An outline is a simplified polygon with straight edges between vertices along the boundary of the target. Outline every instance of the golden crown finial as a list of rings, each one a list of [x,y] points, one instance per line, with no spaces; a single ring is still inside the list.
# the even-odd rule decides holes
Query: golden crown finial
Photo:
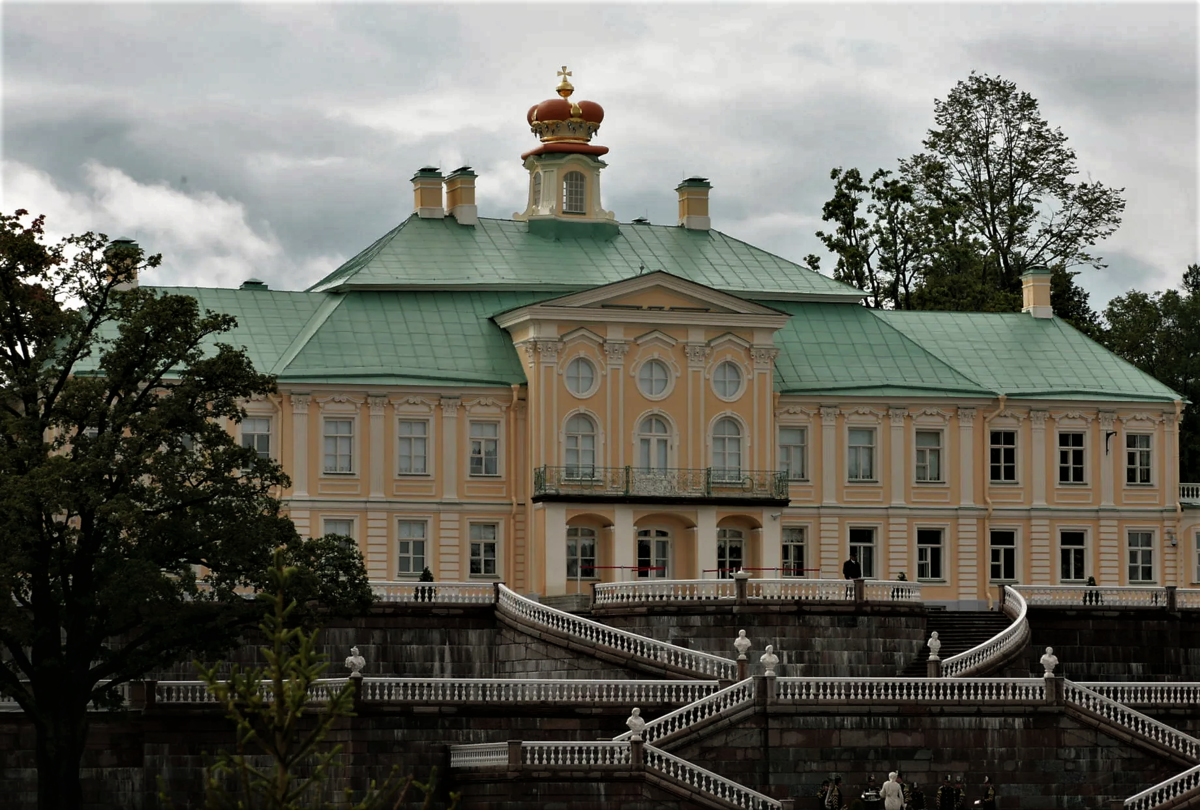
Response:
[[[568,70],[565,64],[561,70],[557,72],[557,76],[563,77],[557,87],[557,92],[561,97],[566,98],[572,94],[574,89],[568,78],[573,74]]]

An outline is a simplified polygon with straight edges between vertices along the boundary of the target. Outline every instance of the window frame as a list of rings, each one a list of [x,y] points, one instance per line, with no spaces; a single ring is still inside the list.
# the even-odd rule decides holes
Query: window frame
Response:
[[[601,448],[601,434],[598,420],[588,412],[577,411],[567,415],[563,424],[562,446],[564,477],[573,480],[587,480],[594,479]],[[592,442],[590,450],[591,458],[590,463],[585,464],[580,456],[575,465],[571,463],[569,454],[573,451],[581,454],[586,451],[582,446],[571,448],[572,438],[581,438],[590,435]],[[585,420],[591,427],[590,434],[571,430],[571,423],[578,419]],[[576,469],[579,474],[571,475],[571,469]]]
[[[501,579],[501,530],[499,521],[491,520],[469,521],[467,534],[468,550],[467,548],[468,578],[477,579],[497,580]],[[487,560],[486,547],[489,543],[492,547],[491,563],[494,570],[490,573],[485,571]],[[492,528],[493,538],[475,537],[476,529]],[[480,562],[479,573],[474,570],[477,557],[475,552],[478,544],[480,552],[478,558]]]
[[[878,428],[872,425],[855,425],[851,424],[846,427],[846,481],[850,484],[876,484],[880,481],[877,468]],[[861,432],[870,433],[871,443],[867,445],[851,443],[855,432]],[[870,469],[868,477],[861,475],[862,458],[864,449]],[[859,476],[853,475],[856,465],[859,469]]]
[[[946,554],[946,528],[926,526],[915,528],[915,543],[917,555],[916,562],[917,581],[943,583],[948,581],[946,574],[947,565]],[[937,543],[922,542],[922,533],[928,535],[935,532],[937,536]],[[922,566],[926,567],[926,574],[922,576]]]
[[[394,569],[398,578],[419,577],[425,567],[429,567],[429,530],[430,522],[428,518],[415,518],[408,516],[397,516],[396,521],[396,556]],[[419,567],[411,562],[417,555],[413,552],[411,544],[407,555],[401,551],[401,544],[406,542],[411,543],[420,542],[422,546],[420,557],[421,563]],[[406,537],[402,535],[401,527],[405,525],[418,525],[422,527],[423,533],[421,537]],[[400,570],[400,563],[406,556],[409,560],[411,570],[407,572]]]
[[[990,529],[988,541],[988,571],[990,583],[1004,584],[1018,582],[1019,566],[1018,552],[1019,542],[1019,531],[1014,528],[999,527]],[[1008,550],[1013,575],[1011,579],[1002,577],[998,578],[993,575],[993,566],[997,565],[995,552],[998,548]],[[1011,545],[998,545],[994,542],[997,534],[1007,534],[1011,536],[1012,541]],[[1003,566],[1006,562],[1002,559],[999,564]]]
[[[946,434],[944,429],[927,427],[915,427],[914,432],[914,483],[922,485],[942,485],[948,483],[945,473],[946,445]],[[938,443],[934,446],[922,446],[920,442],[922,435],[935,435]],[[929,460],[931,451],[934,455],[935,476],[930,477],[929,469],[930,465]],[[925,466],[925,477],[922,477],[921,469]]]
[[[568,580],[576,581],[598,581],[600,577],[598,567],[600,528],[589,525],[567,526],[565,539],[566,567],[566,575]],[[581,536],[583,532],[590,532],[592,547],[590,557],[580,555],[580,542],[585,539]],[[591,562],[591,573],[586,575],[581,572],[588,569],[587,565],[579,566],[587,561],[589,558]],[[577,575],[571,575],[572,563],[576,565]],[[576,536],[571,537],[574,531]]]
[[[1153,529],[1136,527],[1126,529],[1126,564],[1127,584],[1132,585],[1152,585],[1157,584],[1157,572],[1155,548],[1156,533]],[[1134,562],[1135,548],[1133,544],[1134,535],[1144,536],[1147,545],[1136,547],[1136,553],[1142,559],[1138,562]],[[1150,577],[1134,579],[1133,575],[1135,567],[1149,569]]]
[[[572,169],[563,173],[561,184],[562,191],[561,202],[561,213],[576,216],[587,216],[587,174],[577,169]],[[571,207],[578,202],[579,209]]]
[[[808,526],[786,525],[781,529],[781,576],[785,578],[808,578],[806,566],[807,558],[807,552]],[[800,568],[795,567],[794,554],[789,555],[788,548],[800,548]],[[789,532],[799,533],[799,541],[789,539]]]
[[[1089,535],[1086,528],[1066,527],[1059,527],[1058,532],[1058,550],[1059,554],[1058,569],[1058,580],[1060,584],[1076,584],[1085,583],[1088,577],[1089,549]],[[1079,554],[1082,570],[1079,576],[1071,578],[1066,577],[1064,550],[1069,548],[1075,554]],[[1068,546],[1063,543],[1067,534],[1078,535],[1082,538],[1082,543],[1078,545],[1072,544]]]
[[[1151,487],[1155,486],[1154,473],[1154,433],[1143,431],[1131,431],[1125,433],[1125,486],[1132,487]],[[1143,448],[1133,448],[1129,446],[1130,440],[1145,438],[1147,446]],[[1135,472],[1135,479],[1140,472],[1144,472],[1146,480],[1138,480],[1130,481],[1130,474]],[[1130,464],[1132,454],[1138,454],[1134,464]],[[1140,463],[1144,454],[1145,464]]]
[[[635,570],[635,579],[639,580],[670,579],[673,571],[674,551],[674,535],[670,527],[659,525],[635,527],[635,561],[640,569],[641,556],[638,552],[638,544],[642,539],[646,539],[650,544],[648,561],[652,564],[657,561],[655,545],[660,541],[665,542],[666,552],[666,557],[663,561],[663,571]],[[649,532],[646,538],[641,537],[641,532]],[[662,532],[661,538],[655,533]]]
[[[744,569],[747,560],[748,542],[746,529],[739,526],[728,526],[726,527],[718,527],[716,547],[717,554],[716,558],[717,578],[722,579],[727,579],[731,577],[731,562],[734,556],[729,553],[733,543],[738,547],[740,560],[739,569]],[[724,542],[724,555],[722,555],[722,546]]]
[[[879,527],[872,525],[849,525],[847,529],[848,552],[858,551],[858,560],[863,580],[876,578],[875,569],[875,560],[878,541]],[[860,540],[855,541],[855,532],[870,532],[870,543],[865,543]],[[869,555],[863,553],[863,549],[869,549]],[[870,569],[868,572],[868,557],[870,561]]]
[[[403,414],[396,417],[396,476],[408,478],[421,477],[428,478],[433,474],[432,469],[430,450],[433,431],[432,421],[429,417]],[[422,455],[423,471],[419,472],[403,469],[403,460],[405,456],[403,449],[403,441],[408,440],[421,439],[424,443],[424,451]],[[423,436],[406,435],[401,431],[404,424],[423,424],[425,432]],[[415,454],[409,452],[410,458],[415,458]]]
[[[321,537],[331,534],[336,534],[346,536],[351,538],[357,546],[358,540],[356,532],[357,523],[356,516],[352,515],[348,515],[331,514],[329,515],[321,515],[321,526],[322,530]],[[349,525],[349,531],[344,533],[330,530],[329,526],[330,522],[345,523]]]
[[[583,399],[591,397],[599,387],[600,379],[600,373],[598,365],[590,357],[580,354],[570,359],[565,365],[563,371],[563,383],[569,393],[576,398]],[[588,386],[577,390],[571,386],[571,369],[578,364],[587,365],[591,375],[591,380]]]
[[[787,473],[787,481],[808,481],[808,466],[807,462],[808,448],[808,427],[795,425],[777,425],[777,465],[780,470]],[[800,435],[800,442],[796,444],[784,444],[782,432],[786,431],[797,431]],[[792,448],[798,450],[800,474],[794,476],[791,462],[794,454],[792,450],[785,452],[785,448]],[[788,463],[783,463],[786,455]]]
[[[639,363],[635,371],[638,390],[643,397],[651,401],[661,401],[672,394],[674,383],[674,376],[672,366],[665,360],[657,356],[652,356]],[[652,366],[661,366],[665,372],[665,380],[662,391],[658,393],[651,392],[643,382],[643,374]],[[651,374],[651,381],[654,379]]]
[[[501,420],[494,418],[469,418],[467,427],[468,477],[473,478],[498,478],[502,476],[501,457],[502,459],[501,440],[503,431]],[[488,459],[487,446],[488,441],[494,444],[494,472],[488,472],[486,463]],[[495,436],[475,436],[475,427],[489,425],[495,428]],[[480,443],[479,448],[480,452],[476,454],[476,442]],[[476,459],[479,460],[479,472],[476,472]]]
[[[357,476],[359,472],[357,462],[358,419],[356,414],[342,413],[328,413],[322,415],[322,456],[321,475],[326,476],[342,477]],[[330,434],[328,430],[330,422],[346,422],[350,424],[350,432],[344,436],[348,441],[349,470],[329,469],[328,464],[329,455],[327,448],[329,439],[336,439],[343,438],[343,434]],[[333,455],[336,463],[342,453],[336,451]]]
[[[722,414],[714,418],[709,434],[710,446],[710,465],[713,481],[722,483],[737,482],[742,480],[744,472],[747,468],[744,462],[746,458],[746,429],[740,420],[728,414]],[[730,453],[729,444],[734,441],[738,465],[734,468],[726,464],[718,465],[717,460],[718,452],[722,454],[723,460],[727,462],[727,457]],[[717,435],[718,428],[724,424],[731,424],[736,431],[735,435]],[[718,451],[718,441],[722,449]]]
[[[729,359],[724,359],[716,363],[713,368],[711,382],[712,391],[717,398],[725,402],[732,402],[740,399],[746,389],[748,376],[744,369],[736,361]],[[723,369],[731,369],[736,375],[737,385],[730,393],[723,392],[718,386],[718,374]],[[721,384],[727,384],[728,380],[724,379]]]
[[[1056,486],[1065,487],[1079,487],[1088,485],[1088,432],[1084,429],[1061,429],[1056,432],[1057,469]],[[1068,437],[1078,437],[1078,445],[1064,446],[1063,440]],[[1066,472],[1068,480],[1064,480],[1064,472]],[[1077,474],[1078,480],[1071,480]]]
[[[1020,431],[1019,426],[990,426],[988,436],[988,484],[1019,485],[1020,481]],[[996,434],[1012,434],[1012,444],[997,444],[996,439]],[[999,462],[994,460],[998,449],[1002,454],[1006,451],[1011,452],[1011,460],[1005,460],[1003,454]],[[1012,466],[1011,478],[1004,476],[1005,468]],[[996,478],[995,471],[998,465],[1002,476]]]
[[[256,447],[253,447],[260,459],[274,459],[274,419],[269,415],[248,413],[239,424],[239,440],[242,447],[251,447],[245,442],[248,436],[265,437],[267,444],[266,455]],[[247,422],[266,422],[266,431],[247,431]]]

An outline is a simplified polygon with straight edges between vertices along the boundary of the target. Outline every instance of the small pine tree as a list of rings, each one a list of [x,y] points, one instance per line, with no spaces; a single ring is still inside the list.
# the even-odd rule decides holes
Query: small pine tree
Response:
[[[338,686],[317,683],[329,664],[316,650],[317,630],[307,632],[298,627],[288,627],[288,620],[298,606],[286,596],[297,569],[285,566],[281,552],[276,552],[268,591],[258,595],[273,607],[259,626],[269,645],[262,648],[267,666],[246,670],[235,664],[227,681],[218,677],[220,663],[207,668],[196,662],[202,679],[236,725],[236,753],[221,751],[208,771],[205,810],[325,810],[335,805],[321,798],[321,785],[343,746],[324,747],[323,743],[338,718],[353,716],[354,685],[349,682]],[[428,783],[419,782],[411,775],[402,779],[395,767],[382,786],[373,782],[363,798],[355,804],[349,788],[340,806],[352,810],[382,810],[399,808],[413,788],[424,796],[422,808],[430,808],[436,784],[436,769],[432,769]],[[251,763],[252,755],[266,755],[271,762],[264,768]],[[313,706],[310,701],[324,697],[324,705]],[[450,810],[457,804],[457,794],[451,794]],[[164,791],[160,797],[170,806]]]

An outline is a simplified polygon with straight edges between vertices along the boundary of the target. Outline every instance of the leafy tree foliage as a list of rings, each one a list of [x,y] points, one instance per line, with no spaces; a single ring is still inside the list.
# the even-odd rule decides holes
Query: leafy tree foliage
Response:
[[[1104,266],[1090,251],[1096,243],[1116,231],[1124,205],[1120,190],[1089,182],[1075,182],[1076,158],[1063,133],[1043,120],[1036,100],[1009,81],[975,73],[955,86],[944,100],[935,100],[935,128],[928,132],[922,153],[900,161],[899,176],[879,169],[865,182],[857,169],[833,169],[834,193],[823,209],[823,219],[836,227],[816,233],[836,259],[834,277],[866,292],[869,307],[977,311],[1015,311],[1021,307],[1021,275],[1030,268],[1044,266],[1052,269],[1052,303],[1058,315],[1095,338],[1100,325],[1075,277],[1077,266]],[[819,257],[808,256],[806,263],[819,270]]]
[[[372,599],[358,550],[330,557],[326,544],[303,545],[275,495],[288,481],[278,464],[235,442],[226,427],[243,419],[242,401],[274,391],[274,379],[256,372],[244,353],[218,341],[235,324],[229,316],[200,312],[195,299],[130,286],[135,276],[159,265],[160,256],[145,257],[136,246],[89,233],[47,245],[42,216],[31,220],[24,210],[0,215],[0,692],[13,697],[35,726],[40,808],[74,808],[80,805],[79,764],[88,731],[88,705],[114,705],[120,685],[180,659],[228,650],[242,628],[258,619],[260,607],[236,591],[263,587],[275,548],[305,570],[303,599],[355,610]]]
[[[1134,291],[1113,299],[1104,311],[1108,326],[1103,340],[1111,350],[1181,394],[1192,403],[1183,413],[1179,428],[1181,481],[1200,481],[1200,345],[1200,265],[1192,264],[1183,274],[1181,289],[1152,294]]]

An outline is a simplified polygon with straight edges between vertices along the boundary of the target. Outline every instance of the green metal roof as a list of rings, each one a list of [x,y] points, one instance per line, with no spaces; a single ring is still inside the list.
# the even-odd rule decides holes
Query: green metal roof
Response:
[[[862,292],[719,232],[642,224],[623,224],[615,237],[548,238],[530,233],[528,223],[482,218],[475,227],[459,225],[453,218],[421,219],[414,215],[309,289],[313,291],[360,289],[515,289],[560,292],[585,289],[625,279],[647,271],[660,270],[726,292],[773,300],[861,300]],[[556,230],[560,234],[571,230],[569,222]]]
[[[971,313],[884,311],[850,305],[797,302],[772,303],[793,316],[775,338],[781,351],[777,364],[776,389],[789,394],[857,396],[964,396],[1125,401],[1172,401],[1180,395],[1103,348],[1058,318],[1036,318],[1024,313]]]

